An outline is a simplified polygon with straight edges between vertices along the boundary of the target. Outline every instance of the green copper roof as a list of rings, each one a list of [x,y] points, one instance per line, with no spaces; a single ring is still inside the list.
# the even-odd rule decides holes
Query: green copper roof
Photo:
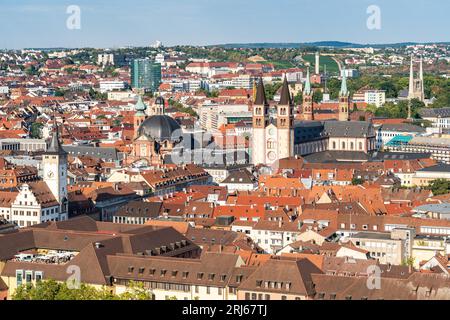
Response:
[[[143,101],[141,95],[140,97],[139,95],[138,100],[134,107],[136,112],[138,113],[142,113],[143,114],[147,108],[147,107]]]
[[[343,69],[342,81],[341,86],[340,92],[340,96],[348,96],[349,93],[347,87],[347,82],[346,78],[345,69]]]
[[[304,92],[306,95],[310,95],[311,94],[311,90],[310,75],[309,66],[307,70],[307,75],[305,85]]]

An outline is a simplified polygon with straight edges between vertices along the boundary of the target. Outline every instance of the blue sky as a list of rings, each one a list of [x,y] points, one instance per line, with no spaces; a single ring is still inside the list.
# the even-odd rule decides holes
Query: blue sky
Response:
[[[0,48],[47,47],[116,47],[129,45],[134,46],[149,45],[160,39],[165,45],[184,44],[200,45],[209,44],[255,42],[305,42],[331,40],[361,43],[387,43],[411,41],[423,42],[450,41],[450,0],[444,0],[68,0],[0,0]],[[68,5],[78,5],[81,10],[81,30],[68,30],[65,22],[69,16],[66,12]],[[370,30],[365,26],[368,15],[366,11],[369,5],[378,5],[381,10],[381,30]]]

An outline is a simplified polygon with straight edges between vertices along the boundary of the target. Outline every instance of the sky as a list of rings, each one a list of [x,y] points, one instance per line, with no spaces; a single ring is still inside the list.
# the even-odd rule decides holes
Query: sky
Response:
[[[339,41],[358,43],[439,42],[450,41],[450,0],[445,0],[0,0],[0,48],[5,49],[65,47],[79,47],[112,48],[126,46],[149,46],[159,39],[165,46],[180,45],[205,45],[231,43]],[[367,21],[374,12],[367,13],[368,7],[374,5],[379,9],[379,18],[380,29],[367,28]],[[79,20],[66,11],[70,5],[76,5],[80,10]],[[80,21],[79,29],[68,29],[67,24],[68,18],[72,22]]]

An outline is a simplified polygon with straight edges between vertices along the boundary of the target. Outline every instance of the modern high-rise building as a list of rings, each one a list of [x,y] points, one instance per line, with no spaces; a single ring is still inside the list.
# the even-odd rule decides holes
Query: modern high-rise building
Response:
[[[131,84],[132,88],[147,90],[156,91],[161,83],[161,65],[152,61],[149,59],[134,59],[131,64]]]

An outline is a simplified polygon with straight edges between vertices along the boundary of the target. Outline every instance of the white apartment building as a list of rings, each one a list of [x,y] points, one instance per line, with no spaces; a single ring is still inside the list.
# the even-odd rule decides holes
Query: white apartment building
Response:
[[[433,127],[445,129],[449,129],[450,127],[450,107],[446,108],[422,108],[419,112],[420,116],[425,120],[427,120],[431,122],[433,126]]]
[[[300,224],[293,222],[271,221],[261,220],[252,225],[248,226],[244,226],[237,224],[236,226],[232,226],[232,230],[244,232],[249,235],[254,242],[267,253],[271,254],[275,254],[289,244],[296,241],[301,232],[300,231]]]
[[[108,100],[123,101],[133,101],[137,100],[137,95],[131,91],[110,91],[106,94],[108,95]]]
[[[105,53],[103,54],[99,54],[97,60],[97,64],[102,65],[104,66],[109,64],[110,65],[114,65],[114,54],[111,54]]]
[[[361,102],[363,102],[369,104],[374,105],[377,107],[381,107],[385,104],[386,100],[386,95],[384,90],[362,90],[355,93],[354,94],[352,98],[352,101],[356,103]]]
[[[248,105],[244,104],[227,104],[221,105],[209,103],[204,103],[200,108],[200,124],[203,129],[210,130],[216,130],[222,126],[223,124],[227,124],[229,118],[247,118],[251,119],[252,114],[248,110]]]
[[[114,91],[118,91],[123,90],[125,89],[127,85],[126,82],[117,80],[101,80],[99,83],[100,88],[100,92],[105,93],[105,92]]]
[[[384,90],[367,90],[364,92],[365,98],[365,102],[368,104],[376,105],[377,107],[381,107],[385,104],[386,100],[386,94]]]
[[[387,264],[400,265],[407,262],[408,259],[412,257],[412,251],[415,234],[415,229],[411,228],[395,228],[389,232],[360,232],[351,236],[350,241],[357,247],[369,251],[369,255],[383,264]]]

